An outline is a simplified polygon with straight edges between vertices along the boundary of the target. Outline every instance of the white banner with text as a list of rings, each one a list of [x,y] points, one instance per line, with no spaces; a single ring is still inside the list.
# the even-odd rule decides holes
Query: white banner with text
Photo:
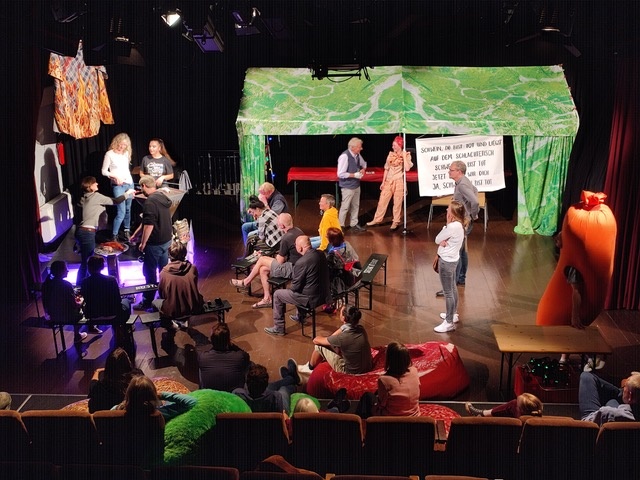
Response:
[[[426,196],[433,197],[453,194],[455,183],[449,176],[449,165],[455,161],[463,161],[467,166],[466,175],[479,192],[494,191],[505,188],[503,154],[503,136],[471,136],[465,135],[433,138],[416,139],[416,152],[419,188],[420,196]]]

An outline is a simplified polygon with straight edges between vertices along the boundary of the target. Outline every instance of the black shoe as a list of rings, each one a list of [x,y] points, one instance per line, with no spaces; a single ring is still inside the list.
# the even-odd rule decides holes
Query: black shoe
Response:
[[[483,414],[483,410],[477,408],[473,406],[470,402],[466,402],[465,404],[465,408],[468,413],[473,416],[484,416]]]
[[[444,297],[444,291],[442,290],[438,291],[437,291],[435,295],[437,296],[435,297]]]
[[[346,388],[340,388],[336,393],[333,400],[327,405],[327,409],[337,408],[340,413],[343,413],[349,410],[350,406],[350,402],[346,398],[347,392]]]
[[[304,326],[305,326],[309,323],[308,322],[306,319],[306,315],[301,318],[299,314],[295,314],[294,316],[293,314],[288,317],[293,321],[299,323]]]
[[[291,377],[294,379],[295,385],[300,385],[301,380],[298,371],[298,366],[295,360],[290,357],[287,362],[287,366],[280,366],[280,373],[282,378]]]
[[[356,225],[351,227],[351,229],[355,232],[362,232],[366,231],[366,228],[361,226],[357,224]]]

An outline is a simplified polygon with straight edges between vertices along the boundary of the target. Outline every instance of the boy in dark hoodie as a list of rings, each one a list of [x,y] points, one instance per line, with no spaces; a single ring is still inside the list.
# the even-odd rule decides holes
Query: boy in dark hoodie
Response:
[[[162,323],[166,328],[175,330],[177,326],[174,321],[188,316],[202,313],[204,300],[198,289],[198,272],[197,267],[186,260],[187,252],[187,246],[178,241],[174,241],[170,246],[168,254],[171,261],[161,270],[158,290],[160,299],[154,300],[153,304],[160,312]]]
[[[157,271],[163,269],[168,262],[168,250],[172,240],[172,226],[170,209],[172,202],[170,198],[157,188],[153,177],[146,175],[141,177],[139,182],[146,199],[143,204],[142,223],[132,238],[135,243],[139,237],[138,249],[144,255],[143,272],[147,284],[157,284]],[[155,311],[152,302],[155,296],[155,292],[143,292],[143,300],[132,308],[137,310]]]

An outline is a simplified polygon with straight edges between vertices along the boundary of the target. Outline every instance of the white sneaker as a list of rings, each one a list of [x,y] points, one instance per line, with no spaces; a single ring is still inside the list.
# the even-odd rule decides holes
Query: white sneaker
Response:
[[[298,365],[298,372],[304,374],[310,374],[312,373],[312,369],[309,367],[309,363],[308,362],[302,365]]]
[[[457,330],[456,329],[456,327],[453,323],[449,323],[445,321],[444,321],[439,325],[435,327],[434,326],[434,331],[438,333],[445,333],[453,331]]]
[[[459,314],[457,313],[455,313],[453,317],[453,323],[458,323],[459,321]],[[446,318],[446,313],[442,312],[444,313],[440,313],[440,318],[443,320],[447,319]]]
[[[584,372],[592,372],[594,368],[594,363],[592,358],[589,358],[583,369]],[[596,357],[595,365],[595,369],[598,370],[602,369],[605,365],[605,361],[600,358],[601,357]]]

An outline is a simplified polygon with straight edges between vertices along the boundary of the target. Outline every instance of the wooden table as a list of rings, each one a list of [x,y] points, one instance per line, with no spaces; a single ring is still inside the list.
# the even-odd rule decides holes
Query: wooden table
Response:
[[[502,392],[505,357],[508,357],[508,366],[507,391],[510,395],[512,384],[512,375],[514,364],[514,354],[518,354],[515,361],[519,359],[522,353],[549,354],[581,354],[584,365],[584,355],[590,355],[594,359],[596,354],[611,354],[612,350],[600,333],[599,329],[593,325],[581,330],[568,326],[549,326],[501,324],[491,326],[501,354],[501,362],[499,391]]]

